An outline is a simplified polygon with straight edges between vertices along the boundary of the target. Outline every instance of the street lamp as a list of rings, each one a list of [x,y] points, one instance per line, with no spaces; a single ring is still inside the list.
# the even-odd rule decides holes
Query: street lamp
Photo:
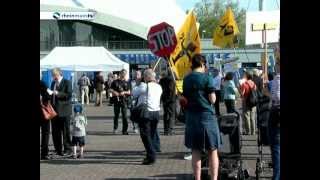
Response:
[[[202,38],[204,38],[204,34],[206,31],[207,30],[203,30],[202,33]]]

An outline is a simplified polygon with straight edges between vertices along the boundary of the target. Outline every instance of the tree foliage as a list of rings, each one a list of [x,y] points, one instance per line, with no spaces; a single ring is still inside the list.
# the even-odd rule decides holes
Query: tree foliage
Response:
[[[228,6],[229,7],[230,6],[233,12],[240,32],[239,39],[239,47],[244,47],[245,45],[245,16],[246,10],[242,8],[240,8],[238,3],[225,0],[201,0],[200,2],[196,3],[195,7],[195,11],[197,15],[197,19],[200,24],[199,31],[201,37],[204,38],[211,38],[213,37],[213,33],[218,24],[218,23],[220,19],[224,14]]]

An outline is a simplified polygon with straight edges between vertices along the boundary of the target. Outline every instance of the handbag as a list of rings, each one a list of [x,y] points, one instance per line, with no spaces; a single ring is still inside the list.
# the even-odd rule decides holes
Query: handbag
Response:
[[[147,86],[147,95],[146,102],[142,103],[138,105],[137,106],[138,100],[140,96],[139,95],[137,99],[134,107],[132,107],[131,112],[130,118],[131,120],[132,121],[136,123],[140,123],[144,120],[148,118],[148,111],[147,107],[148,108],[147,104],[148,96],[148,83]]]
[[[53,108],[50,102],[48,102],[45,106],[41,101],[41,108],[43,116],[45,120],[50,120],[57,116],[57,114]]]

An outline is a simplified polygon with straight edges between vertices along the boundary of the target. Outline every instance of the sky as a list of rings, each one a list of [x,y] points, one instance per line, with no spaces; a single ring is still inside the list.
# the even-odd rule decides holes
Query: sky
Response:
[[[248,11],[258,11],[259,9],[259,0],[230,0],[233,2],[239,1],[240,3],[240,7],[246,9],[248,8]],[[198,2],[202,1],[200,0],[176,0],[177,3],[184,11],[189,10]],[[265,8],[266,11],[275,10],[279,10],[280,4],[280,0],[264,0]],[[211,0],[213,1],[215,0]],[[279,8],[278,6],[279,4]],[[248,7],[249,5],[249,9]]]

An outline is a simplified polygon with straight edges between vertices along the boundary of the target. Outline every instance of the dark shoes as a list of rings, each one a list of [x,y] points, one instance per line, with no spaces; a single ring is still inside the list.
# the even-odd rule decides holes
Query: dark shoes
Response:
[[[82,154],[75,155],[77,154],[73,154],[72,157],[74,159],[83,159],[84,158],[83,154],[81,155]]]
[[[70,151],[66,151],[62,154],[65,156],[71,156],[73,153]]]
[[[167,131],[169,132],[165,131],[164,134],[164,136],[172,136],[176,134],[172,131]]]
[[[51,159],[48,155],[46,156],[41,156],[40,160],[50,160]]]
[[[55,153],[59,156],[64,156],[64,153],[60,152]]]
[[[151,165],[155,163],[156,161],[155,160],[151,160],[147,158],[145,158],[142,163],[142,165]]]
[[[129,135],[129,133],[128,132],[124,132],[121,134],[125,135]]]
[[[74,153],[72,156],[73,159],[77,159],[77,157]]]

